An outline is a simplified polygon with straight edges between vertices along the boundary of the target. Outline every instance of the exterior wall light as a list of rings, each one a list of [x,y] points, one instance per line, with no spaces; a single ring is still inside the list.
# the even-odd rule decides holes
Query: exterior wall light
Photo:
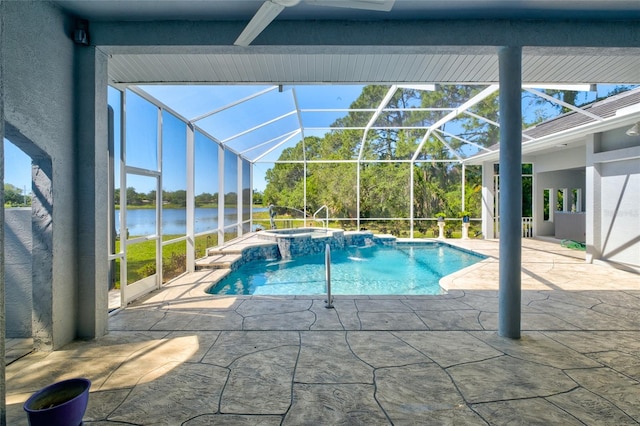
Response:
[[[639,136],[640,134],[640,122],[639,122],[637,123],[636,123],[630,128],[626,131],[626,134],[629,136]]]

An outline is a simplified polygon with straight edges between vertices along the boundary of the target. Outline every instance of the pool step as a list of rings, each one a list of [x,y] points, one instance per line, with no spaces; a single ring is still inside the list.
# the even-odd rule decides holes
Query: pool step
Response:
[[[226,254],[242,254],[243,251],[248,248],[277,246],[277,244],[273,242],[261,241],[257,242],[254,240],[247,242],[241,242],[226,246],[220,247],[212,247],[207,249],[207,255],[212,256]]]
[[[244,247],[231,247],[233,248],[225,247],[213,247],[207,249],[207,256],[211,257],[212,256],[231,255],[236,254],[240,255],[241,254]]]
[[[266,241],[260,238],[254,232],[246,236],[229,242],[223,246],[206,248],[206,257],[201,258],[196,260],[196,269],[231,269],[234,263],[242,259],[244,251],[264,248],[269,253],[269,248],[277,247],[276,242]],[[250,259],[256,257],[249,254]]]
[[[205,269],[230,269],[234,263],[242,258],[242,255],[238,253],[226,254],[216,254],[207,256],[207,257],[196,260],[196,270]]]

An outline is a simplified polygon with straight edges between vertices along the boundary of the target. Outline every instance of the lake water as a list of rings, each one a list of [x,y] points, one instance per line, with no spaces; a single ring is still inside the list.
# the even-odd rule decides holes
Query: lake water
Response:
[[[127,226],[130,236],[134,236],[151,235],[155,234],[156,213],[154,209],[131,209],[127,211]],[[181,235],[186,234],[186,209],[163,209],[162,226],[162,234]],[[214,208],[195,208],[195,232],[198,233],[218,228],[218,207]],[[232,225],[237,222],[238,209],[231,207],[225,207],[224,212],[224,226]],[[120,224],[119,217],[119,210],[116,208],[116,230],[119,231]],[[253,208],[254,212],[266,211],[268,208]]]

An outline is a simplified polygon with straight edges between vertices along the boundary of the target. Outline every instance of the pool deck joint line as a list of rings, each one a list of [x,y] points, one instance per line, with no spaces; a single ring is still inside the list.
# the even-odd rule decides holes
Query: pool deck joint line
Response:
[[[335,296],[334,309],[326,309],[322,296],[213,296],[203,292],[224,273],[220,270],[203,270],[183,276],[109,317],[109,335],[95,341],[76,341],[53,353],[35,352],[14,361],[6,370],[8,425],[28,425],[21,405],[35,391],[55,381],[81,376],[92,380],[89,406],[83,422],[88,425],[160,425],[259,424],[263,425],[340,424],[386,425],[427,424],[497,425],[502,424],[623,425],[640,423],[640,276],[599,264],[586,264],[583,254],[550,242],[526,239],[522,244],[522,339],[513,340],[497,336],[498,241],[492,240],[446,241],[489,257],[442,280],[449,293],[435,296]]]

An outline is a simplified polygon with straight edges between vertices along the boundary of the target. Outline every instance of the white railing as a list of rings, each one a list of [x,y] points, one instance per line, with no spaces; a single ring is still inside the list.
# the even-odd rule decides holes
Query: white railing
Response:
[[[329,218],[329,213],[327,205],[322,205],[313,215],[313,220],[316,221],[317,219],[317,214],[324,209],[325,209],[325,219],[323,223],[325,228],[328,228]]]
[[[525,238],[533,238],[534,234],[534,228],[533,217],[522,217],[522,237]]]

